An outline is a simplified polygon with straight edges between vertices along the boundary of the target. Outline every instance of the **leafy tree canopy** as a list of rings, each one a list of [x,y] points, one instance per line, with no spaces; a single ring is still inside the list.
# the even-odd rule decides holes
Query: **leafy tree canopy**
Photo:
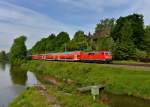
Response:
[[[25,36],[21,36],[15,39],[13,44],[10,50],[9,57],[10,63],[13,64],[17,64],[21,62],[19,61],[22,61],[26,59],[27,51],[25,44],[26,38]]]
[[[131,25],[130,29],[127,30],[130,30],[131,28],[132,32],[131,31],[132,35],[129,35],[132,37],[130,37],[133,41],[135,46],[139,49],[143,49],[144,41],[144,24],[143,15],[136,14],[132,14],[134,15],[130,15],[125,17],[120,17],[117,21],[115,26],[111,34],[111,35],[115,42],[119,40],[119,42],[122,38],[126,38],[124,36],[124,34],[130,32],[125,29],[123,29],[125,23],[130,23],[130,27]],[[126,31],[123,31],[124,30]]]
[[[72,50],[77,50],[75,51],[79,50],[77,51],[82,50],[86,50],[88,47],[87,37],[84,33],[83,31],[77,31],[74,36],[74,37],[70,43],[68,44],[69,46],[69,50],[74,51]]]
[[[106,18],[106,19],[99,21],[101,22],[97,24],[95,30],[94,36],[97,38],[102,37],[106,37],[110,36],[110,33],[113,28],[115,24],[115,19],[114,18],[110,19]]]
[[[60,32],[57,36],[55,42],[56,49],[54,50],[59,51],[65,51],[65,48],[66,44],[70,42],[70,38],[68,33],[66,32]]]
[[[47,38],[43,38],[39,41],[32,47],[31,51],[33,54],[36,53],[41,53],[50,52],[55,50],[55,44],[56,38],[55,34],[53,34],[49,35]]]

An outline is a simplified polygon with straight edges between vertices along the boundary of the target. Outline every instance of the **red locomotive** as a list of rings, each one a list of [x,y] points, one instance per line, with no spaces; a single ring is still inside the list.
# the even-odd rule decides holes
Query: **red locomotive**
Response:
[[[76,51],[75,52],[71,52],[57,53],[41,54],[32,55],[32,59],[37,60],[43,60],[58,61],[71,61],[86,62],[97,62],[108,63],[112,62],[112,55],[110,51],[104,51],[92,52]]]

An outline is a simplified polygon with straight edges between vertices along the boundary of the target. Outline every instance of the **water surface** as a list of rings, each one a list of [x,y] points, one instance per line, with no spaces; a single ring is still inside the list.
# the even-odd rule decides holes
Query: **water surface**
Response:
[[[0,64],[0,107],[7,107],[10,102],[17,96],[22,93],[25,89],[25,87],[30,85],[37,84],[38,81],[37,80],[35,76],[32,72],[28,71],[25,70],[20,68],[19,66],[15,67],[11,67],[9,64],[1,63]]]
[[[146,100],[141,98],[136,97],[127,95],[119,95],[113,94],[106,92],[105,93],[108,98],[108,102],[109,100],[108,105],[109,103],[110,107],[150,107],[150,100]]]

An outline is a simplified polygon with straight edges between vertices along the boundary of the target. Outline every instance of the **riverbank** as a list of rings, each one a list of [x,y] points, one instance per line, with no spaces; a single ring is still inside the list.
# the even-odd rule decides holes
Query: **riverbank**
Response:
[[[97,64],[80,63],[62,62],[58,62],[38,61],[30,61],[30,62],[23,64],[22,67],[27,69],[33,71],[37,76],[46,86],[48,91],[54,96],[58,99],[60,103],[66,106],[64,107],[71,107],[68,105],[75,105],[74,107],[78,106],[75,104],[80,104],[84,106],[88,106],[90,107],[94,105],[105,106],[100,102],[93,102],[90,94],[87,94],[79,95],[76,91],[77,88],[85,86],[102,84],[106,86],[105,89],[106,91],[118,94],[126,94],[139,97],[141,98],[150,99],[150,72],[145,72],[145,69],[135,69],[137,70],[132,69],[130,70],[123,67],[118,67],[118,68],[105,65]],[[50,85],[46,85],[50,83],[51,83],[57,87],[51,87]],[[17,102],[21,100],[23,98],[21,97],[17,99]],[[66,95],[70,96],[67,99]],[[55,80],[50,78],[55,78]],[[62,92],[62,95],[59,93]],[[31,90],[34,91],[36,90]]]
[[[30,88],[29,88],[21,95],[11,103],[10,107],[108,107],[107,105],[103,104],[102,103],[97,101],[95,102],[93,101],[92,96],[84,94],[80,95],[81,94],[70,93],[72,92],[68,93],[67,92],[57,87],[45,85],[46,89],[46,91],[44,90],[46,92],[40,91],[44,89],[38,89],[34,87]],[[46,95],[44,94],[47,93]]]
[[[49,107],[48,104],[45,99],[44,96],[40,95],[40,93],[36,90],[33,88],[28,88],[27,90],[13,101],[13,103],[11,103],[10,107]]]

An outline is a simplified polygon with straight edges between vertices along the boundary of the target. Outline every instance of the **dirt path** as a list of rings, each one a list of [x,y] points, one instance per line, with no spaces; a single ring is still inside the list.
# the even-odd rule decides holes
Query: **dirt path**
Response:
[[[36,85],[35,88],[38,92],[39,90],[39,92],[43,97],[44,95],[44,97],[48,103],[49,105],[49,107],[61,107],[58,102],[57,98],[48,94],[47,90],[45,86],[40,84],[41,85]]]

